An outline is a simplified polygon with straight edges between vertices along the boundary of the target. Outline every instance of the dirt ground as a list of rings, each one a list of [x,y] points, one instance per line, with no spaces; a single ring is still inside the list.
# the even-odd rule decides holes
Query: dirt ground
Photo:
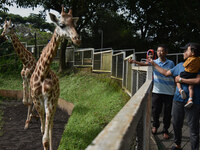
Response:
[[[0,105],[0,109],[4,111],[3,121],[5,122],[3,128],[3,136],[0,136],[0,149],[3,150],[43,150],[42,141],[42,135],[40,131],[40,122],[39,118],[32,118],[31,122],[28,129],[24,131],[24,126],[26,118],[27,111],[27,107],[23,105],[21,101],[17,100],[6,100]],[[57,150],[65,126],[68,120],[69,116],[66,112],[58,108],[57,109],[54,119],[53,134],[53,144],[54,150]]]

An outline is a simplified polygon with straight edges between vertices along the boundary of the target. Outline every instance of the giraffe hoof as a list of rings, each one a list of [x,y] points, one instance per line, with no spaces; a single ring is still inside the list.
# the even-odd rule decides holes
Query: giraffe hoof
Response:
[[[24,99],[22,100],[24,101],[22,101],[24,105],[28,105],[27,101]]]
[[[24,128],[25,130],[28,129],[29,125],[29,121],[26,121]]]
[[[46,138],[44,139],[43,140],[43,146],[45,150],[48,150],[49,142],[47,138]]]

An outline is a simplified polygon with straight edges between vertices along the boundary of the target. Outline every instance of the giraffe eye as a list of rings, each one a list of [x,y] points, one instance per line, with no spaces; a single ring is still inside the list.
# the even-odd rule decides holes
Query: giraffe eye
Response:
[[[65,24],[61,24],[59,25],[61,28],[65,28],[67,26]]]

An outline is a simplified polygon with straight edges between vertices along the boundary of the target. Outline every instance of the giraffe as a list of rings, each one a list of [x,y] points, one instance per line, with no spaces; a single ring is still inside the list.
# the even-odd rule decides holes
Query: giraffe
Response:
[[[42,141],[44,150],[53,149],[52,140],[52,136],[53,122],[54,116],[58,102],[58,100],[60,92],[59,86],[59,82],[58,78],[52,70],[50,70],[50,66],[57,51],[59,44],[63,38],[68,38],[76,45],[80,45],[81,39],[80,41],[79,36],[77,33],[75,29],[75,25],[78,19],[78,17],[74,17],[72,16],[72,12],[70,9],[68,13],[64,13],[64,8],[62,5],[62,9],[60,18],[58,18],[53,14],[49,13],[51,20],[55,23],[56,27],[53,34],[51,39],[44,49],[43,49],[39,59],[36,65],[36,67],[31,77],[30,83],[31,89],[31,95],[33,99],[34,106],[38,113],[40,118],[41,126],[41,131],[43,135]]]
[[[23,80],[23,101],[22,99],[23,104],[28,106],[28,109],[27,116],[25,124],[24,129],[27,129],[29,125],[29,123],[31,119],[32,114],[30,113],[33,111],[32,108],[32,101],[30,91],[30,78],[35,68],[36,62],[36,61],[31,52],[29,52],[19,40],[17,36],[16,37],[14,27],[15,26],[11,25],[11,20],[7,21],[6,19],[3,27],[3,31],[1,35],[3,38],[5,35],[9,35],[11,38],[14,49],[19,57],[23,65],[23,68],[21,72],[21,76]]]

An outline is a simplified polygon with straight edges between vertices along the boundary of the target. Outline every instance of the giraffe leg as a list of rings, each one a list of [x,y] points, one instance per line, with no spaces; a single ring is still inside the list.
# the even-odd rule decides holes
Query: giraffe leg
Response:
[[[28,84],[27,79],[25,75],[25,69],[23,68],[21,72],[21,74],[23,81],[23,100],[22,101],[24,105],[27,105],[27,100],[28,102],[27,98],[28,100]]]
[[[50,120],[50,124],[49,135],[49,144],[50,150],[53,150],[53,143],[52,139],[53,133],[53,124],[54,116],[56,111],[56,107],[54,107],[53,113]]]
[[[52,134],[53,130],[53,119],[51,119],[50,123],[49,136],[49,144],[50,150],[53,150],[53,145],[52,138],[53,132]]]
[[[45,115],[44,110],[45,109],[42,109],[42,113],[38,116],[40,116],[41,126],[41,132],[44,136],[45,128],[45,120],[44,113]]]
[[[26,120],[24,129],[27,129],[29,125],[31,119],[32,113],[32,108],[31,110],[32,106],[32,105],[29,104],[28,107],[27,119]]]
[[[45,132],[43,136],[43,143],[44,149],[46,149],[50,148],[50,150],[53,150],[52,137],[53,122],[54,116],[56,109],[56,105],[57,107],[56,103],[55,105],[51,103],[51,102],[55,102],[55,100],[50,99],[50,96],[49,98],[45,98],[45,109],[46,117],[45,128]],[[52,106],[54,105],[54,107]]]
[[[31,94],[30,91],[31,93],[30,86],[30,80],[26,80],[29,82],[27,82],[28,88],[28,92],[29,94],[28,95],[29,97],[27,102],[28,106],[27,119],[26,120],[24,129],[27,129],[31,120],[33,111],[34,111],[34,106],[31,105],[33,105],[32,100]]]
[[[44,127],[45,123],[44,120],[45,122],[44,115],[44,105],[41,98],[38,100],[33,99],[34,103],[34,107],[36,110],[39,116],[41,124],[41,133],[44,134]]]

